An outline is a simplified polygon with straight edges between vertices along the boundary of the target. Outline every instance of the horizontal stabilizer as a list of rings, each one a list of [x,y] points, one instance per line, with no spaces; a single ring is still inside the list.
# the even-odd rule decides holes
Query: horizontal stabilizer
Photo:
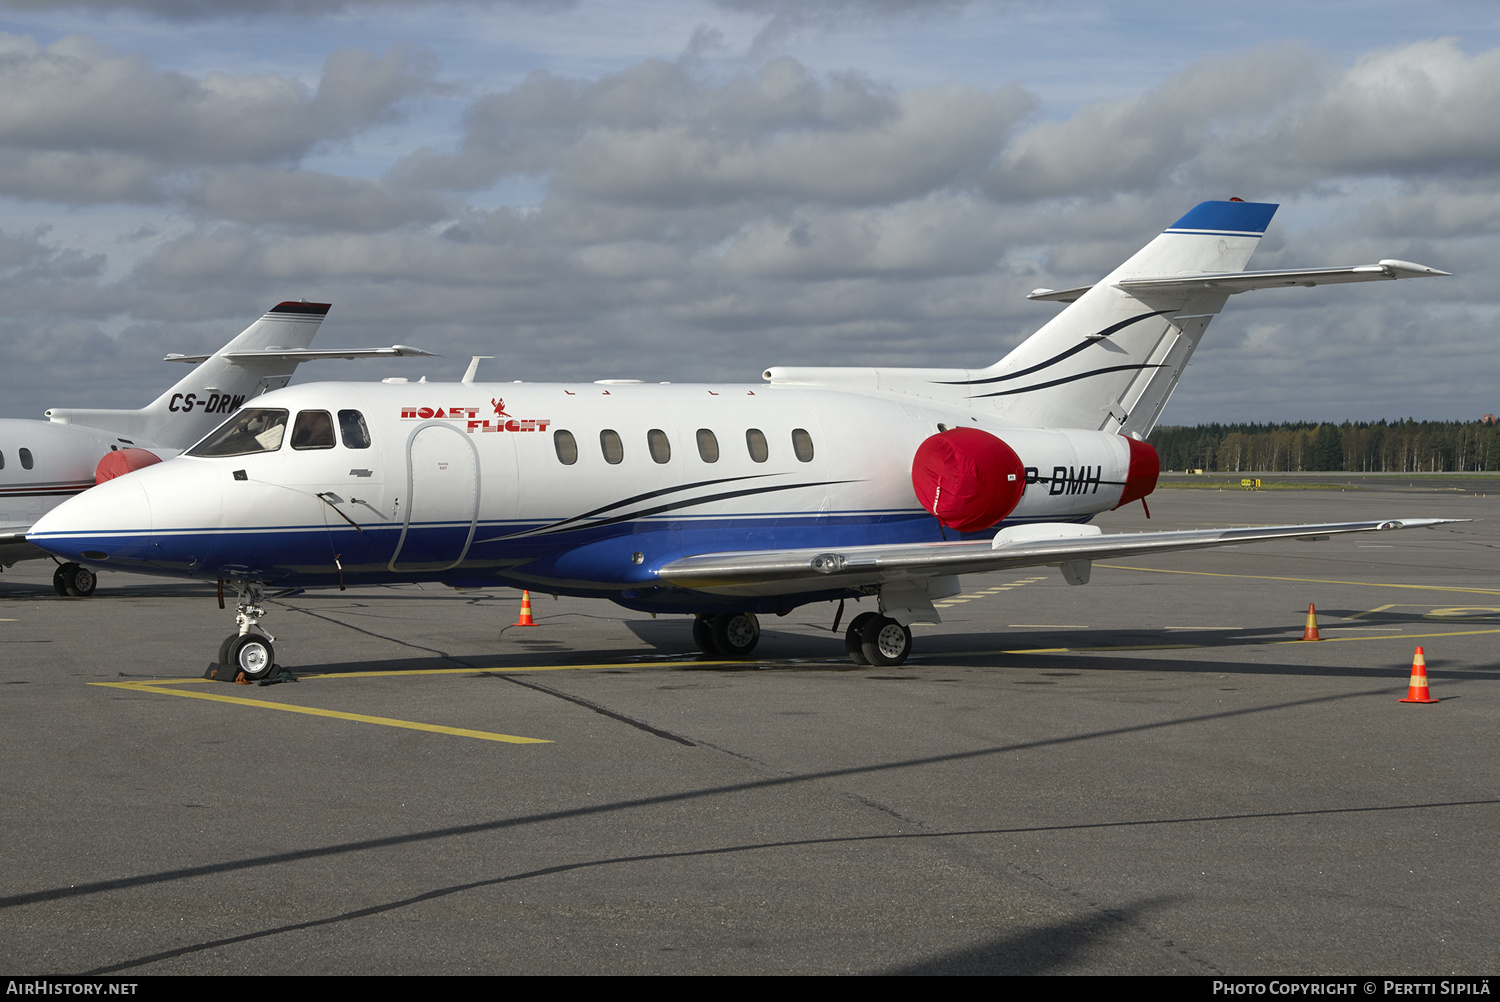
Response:
[[[1383,259],[1378,264],[1331,268],[1195,274],[1127,279],[1115,283],[1115,287],[1133,294],[1188,293],[1207,290],[1217,290],[1231,294],[1261,289],[1326,285],[1425,277],[1446,277],[1452,273],[1418,264],[1392,259]],[[1074,302],[1093,287],[1087,286],[1065,290],[1036,289],[1026,297],[1030,300],[1052,302]]]
[[[1027,526],[1024,533],[1001,532],[994,541],[900,544],[852,547],[836,550],[807,549],[718,553],[685,557],[666,564],[658,572],[659,577],[677,586],[704,590],[743,589],[774,582],[784,591],[787,582],[803,580],[808,590],[877,585],[892,579],[985,572],[1021,567],[1115,558],[1283,539],[1319,539],[1342,534],[1435,526],[1464,519],[1402,519],[1358,522],[1171,531],[1130,534],[1080,534],[1078,525]]]
[[[390,347],[338,349],[309,349],[303,348],[289,349],[273,348],[221,353],[217,357],[239,364],[255,361],[299,362],[322,359],[348,359],[404,357],[441,357],[434,353],[409,346],[397,344]],[[171,353],[164,357],[164,361],[199,363],[211,358],[214,354],[189,355]]]

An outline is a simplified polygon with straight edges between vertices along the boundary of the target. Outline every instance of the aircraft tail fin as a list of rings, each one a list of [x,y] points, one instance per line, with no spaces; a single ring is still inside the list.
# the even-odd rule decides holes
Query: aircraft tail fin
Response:
[[[49,409],[45,414],[52,421],[99,428],[169,449],[183,449],[199,439],[250,398],[285,385],[297,367],[297,351],[308,346],[331,307],[329,303],[285,302],[278,304],[221,349],[209,356],[169,356],[170,360],[200,362],[191,372],[146,407],[136,410]]]
[[[1007,420],[1021,426],[1089,428],[1145,437],[1150,432],[1208,324],[1235,290],[1203,281],[1213,275],[1223,278],[1242,273],[1277,208],[1275,204],[1235,201],[1200,203],[1094,286],[1061,292],[1038,290],[1031,298],[1071,302],[1067,308],[991,368],[974,373],[968,387],[970,397],[986,401]]]

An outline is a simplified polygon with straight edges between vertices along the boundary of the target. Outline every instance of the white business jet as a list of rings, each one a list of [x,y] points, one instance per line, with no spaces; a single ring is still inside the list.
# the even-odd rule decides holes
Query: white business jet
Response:
[[[1086,584],[1094,559],[1230,544],[1435,525],[1439,519],[1384,519],[1348,523],[1102,535],[1091,517],[1149,495],[1158,480],[1158,456],[1144,442],[1210,320],[1232,294],[1257,289],[1445,275],[1436,269],[1394,260],[1356,267],[1267,272],[1243,271],[1277,206],[1236,201],[1202,203],[1090,289],[1036,290],[1034,299],[1072,304],[998,363],[983,369],[769,368],[759,384],[666,385],[624,380],[556,384],[474,383],[475,364],[459,384],[308,384],[271,393],[249,405],[178,458],[89,490],[41,519],[27,538],[52,552],[87,565],[220,580],[239,592],[238,631],[222,643],[218,659],[254,679],[274,672],[273,638],[259,628],[265,587],[436,581],[460,587],[498,585],[611,600],[634,610],[695,614],[694,637],[704,651],[730,657],[749,655],[759,637],[758,614],[782,613],[808,603],[874,595],[879,608],[855,617],[845,633],[855,662],[900,665],[911,651],[910,623],[940,621],[933,601],[960,592],[959,574],[1036,565],[1057,565],[1069,583]]]
[[[307,347],[331,307],[326,303],[282,302],[212,355],[169,354],[166,360],[200,364],[144,409],[48,409],[48,421],[0,419],[0,567],[48,554],[25,541],[25,533],[45,512],[98,483],[178,454],[239,409],[246,399],[285,386],[299,363],[314,359],[431,356],[429,352],[401,345],[383,348],[314,350]],[[97,577],[89,567],[70,561],[59,566],[53,581],[58,594],[84,597],[93,593]]]

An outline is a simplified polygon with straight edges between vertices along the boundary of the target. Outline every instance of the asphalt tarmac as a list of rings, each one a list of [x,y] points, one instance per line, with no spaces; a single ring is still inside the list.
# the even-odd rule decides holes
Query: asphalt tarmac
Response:
[[[1420,516],[1476,519],[1440,528],[1096,563],[1090,585],[1070,588],[1053,568],[968,577],[938,626],[917,626],[914,657],[901,669],[858,668],[846,661],[830,603],[767,619],[755,661],[725,665],[694,654],[687,617],[653,619],[603,603],[533,596],[537,626],[516,628],[518,593],[419,586],[301,593],[277,599],[265,623],[298,683],[243,687],[198,679],[233,623],[206,585],[104,573],[93,599],[53,596],[50,562],[19,564],[0,575],[0,819],[0,973],[289,974],[774,973],[1493,974],[1500,970],[1500,657],[1500,478],[1353,478],[1324,474],[1304,479],[1347,488],[1261,491],[1184,489],[1175,477],[1149,500],[1100,519],[1105,531]],[[1435,705],[1402,704],[1416,646],[1424,646]],[[1316,603],[1322,642],[1301,642],[1308,603]]]

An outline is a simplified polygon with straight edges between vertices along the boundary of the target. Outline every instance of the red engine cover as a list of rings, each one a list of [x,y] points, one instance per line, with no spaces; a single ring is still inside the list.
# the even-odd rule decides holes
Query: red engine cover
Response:
[[[95,475],[95,483],[99,484],[139,469],[162,462],[160,458],[147,450],[135,448],[126,448],[106,454],[97,465]]]
[[[1153,447],[1146,443],[1127,437],[1129,448],[1129,463],[1126,481],[1121,498],[1116,508],[1145,497],[1154,491],[1159,476],[1160,466],[1159,456]]]
[[[972,428],[956,428],[927,438],[918,448],[912,465],[912,483],[920,503],[944,525],[961,532],[974,532],[994,526],[1018,505],[1026,486],[1024,463],[1002,439],[987,432]]]

